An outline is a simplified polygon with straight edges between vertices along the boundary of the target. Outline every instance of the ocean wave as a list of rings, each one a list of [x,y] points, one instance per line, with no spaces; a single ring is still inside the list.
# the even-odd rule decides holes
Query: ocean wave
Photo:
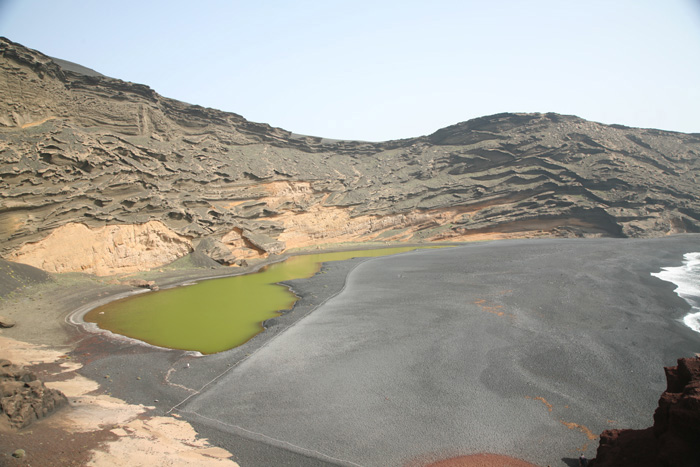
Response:
[[[676,287],[675,292],[691,306],[691,312],[683,318],[683,322],[689,327],[695,331],[700,333],[700,252],[691,252],[684,255],[682,265],[677,267],[664,267],[661,272],[655,273],[651,273],[651,275],[665,281],[673,283]]]

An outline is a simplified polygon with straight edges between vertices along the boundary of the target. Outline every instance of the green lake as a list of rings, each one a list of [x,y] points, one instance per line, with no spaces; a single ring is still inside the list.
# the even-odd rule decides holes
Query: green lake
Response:
[[[310,277],[318,272],[323,262],[343,260],[358,257],[371,257],[389,255],[413,250],[417,247],[399,247],[293,256],[284,261],[267,266],[255,273],[202,281],[195,284],[131,296],[91,310],[84,317],[85,321],[95,323],[101,328],[161,347],[197,351],[205,355],[220,352],[243,344],[263,330],[262,322],[292,308],[298,297],[278,282]]]

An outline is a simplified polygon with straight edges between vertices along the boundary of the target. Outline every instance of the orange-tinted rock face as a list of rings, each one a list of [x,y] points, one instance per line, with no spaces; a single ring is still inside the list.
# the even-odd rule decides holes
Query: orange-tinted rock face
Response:
[[[160,222],[152,221],[141,225],[111,225],[96,229],[92,229],[82,224],[68,224],[56,229],[46,238],[38,242],[24,245],[15,253],[8,256],[11,261],[27,264],[51,272],[84,272],[99,275],[107,275],[145,270],[161,266],[187,254],[193,249],[189,240],[174,233]]]
[[[654,466],[669,467],[694,467],[700,465],[700,357],[679,359],[677,367],[666,367],[667,389],[661,396],[658,407],[654,414],[654,426],[643,430],[607,430],[602,433],[596,458],[592,464],[596,467],[650,467]]]

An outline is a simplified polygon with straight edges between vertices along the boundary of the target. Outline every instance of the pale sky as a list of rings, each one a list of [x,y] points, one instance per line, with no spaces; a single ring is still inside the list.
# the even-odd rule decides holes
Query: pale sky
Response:
[[[429,0],[205,1],[0,0],[0,35],[51,56],[73,61],[112,77],[148,85],[161,95],[200,105],[234,112],[252,121],[262,122],[298,133],[331,138],[376,141],[421,136],[462,121],[501,112],[558,112],[604,123],[700,133],[700,0]]]

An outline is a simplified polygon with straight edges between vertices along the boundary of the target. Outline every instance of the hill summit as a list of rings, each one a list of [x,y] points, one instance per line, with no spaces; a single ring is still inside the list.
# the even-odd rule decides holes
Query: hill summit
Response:
[[[485,238],[549,236],[649,237],[700,231],[700,135],[605,125],[566,115],[504,113],[463,122],[422,137],[376,143],[331,140],[305,136],[247,120],[242,116],[166,98],[144,85],[114,79],[0,38],[0,256],[51,272],[82,271],[102,275],[128,272],[160,266],[197,250],[222,264],[232,265],[295,248],[368,241],[460,241]]]

